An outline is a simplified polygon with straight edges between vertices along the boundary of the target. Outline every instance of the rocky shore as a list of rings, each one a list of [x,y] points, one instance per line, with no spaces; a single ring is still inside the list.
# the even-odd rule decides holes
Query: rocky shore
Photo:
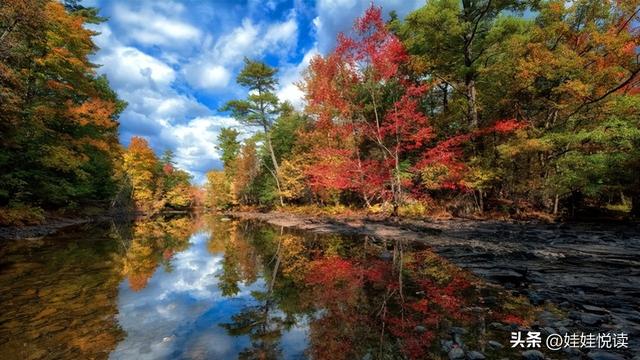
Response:
[[[20,227],[0,227],[0,239],[19,239],[38,238],[52,234],[62,229],[87,223],[93,220],[89,218],[59,218],[55,219],[50,219],[46,221],[43,224]]]

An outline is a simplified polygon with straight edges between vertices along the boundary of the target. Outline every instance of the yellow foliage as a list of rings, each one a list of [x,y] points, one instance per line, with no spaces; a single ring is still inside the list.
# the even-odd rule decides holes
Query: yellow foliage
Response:
[[[283,160],[280,166],[280,176],[282,192],[283,197],[290,200],[297,199],[303,197],[307,186],[306,176],[304,172],[304,159],[300,156],[296,156],[291,159],[287,159]]]
[[[398,215],[409,218],[421,218],[426,216],[428,212],[428,206],[422,202],[418,201],[412,201],[402,205],[398,209]]]

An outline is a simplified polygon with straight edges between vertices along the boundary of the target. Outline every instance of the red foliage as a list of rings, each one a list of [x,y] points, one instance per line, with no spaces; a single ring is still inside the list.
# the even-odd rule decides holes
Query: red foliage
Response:
[[[424,152],[422,159],[416,164],[415,168],[419,170],[433,164],[444,165],[448,170],[447,181],[442,182],[442,189],[460,190],[464,190],[465,186],[461,182],[465,173],[467,170],[467,166],[463,160],[463,156],[464,152],[463,145],[477,138],[491,134],[507,134],[522,128],[527,125],[512,119],[497,122],[491,126],[479,129],[473,132],[455,136],[440,142],[430,149]]]
[[[515,315],[510,314],[503,317],[502,322],[509,324],[515,324],[521,326],[523,326],[527,324],[526,320],[525,320],[520,317],[516,315]]]

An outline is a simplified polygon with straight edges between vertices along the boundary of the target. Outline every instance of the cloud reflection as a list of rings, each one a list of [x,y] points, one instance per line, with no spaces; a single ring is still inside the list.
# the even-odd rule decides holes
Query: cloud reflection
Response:
[[[209,232],[199,232],[191,236],[189,247],[185,250],[174,255],[168,268],[159,267],[143,289],[134,292],[126,280],[120,283],[118,305],[119,311],[118,320],[121,327],[128,334],[111,354],[110,359],[161,359],[178,358],[235,359],[240,351],[249,345],[251,340],[246,336],[233,337],[217,324],[231,321],[231,315],[241,312],[245,307],[257,305],[250,292],[264,290],[265,282],[260,278],[254,283],[250,285],[239,284],[240,291],[234,297],[223,297],[218,284],[218,276],[222,270],[223,252],[212,253],[207,250],[207,242],[210,237]],[[306,325],[299,324],[283,335],[282,344],[288,353],[301,353],[306,347]]]

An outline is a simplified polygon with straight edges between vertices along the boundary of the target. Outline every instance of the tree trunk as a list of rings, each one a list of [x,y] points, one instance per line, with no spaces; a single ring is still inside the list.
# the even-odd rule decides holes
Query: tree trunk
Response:
[[[473,130],[477,129],[479,124],[478,114],[477,107],[477,97],[476,90],[475,81],[471,73],[466,80],[467,100],[467,117],[469,128]]]
[[[476,74],[473,68],[474,62],[472,51],[473,42],[475,35],[475,29],[470,29],[470,32],[464,35],[464,58],[465,74],[464,78],[466,90],[467,104],[467,119],[470,130],[474,130],[478,128],[478,120],[477,101],[476,86],[475,82],[476,78]],[[474,22],[474,6],[472,1],[467,0],[463,0],[463,18],[472,23]]]
[[[270,136],[267,129],[265,127],[265,135],[267,144],[270,154],[271,158],[274,168],[274,173],[273,175],[276,182],[276,185],[278,189],[278,194],[281,207],[284,206],[284,203],[282,195],[282,191],[279,178],[280,174],[279,167],[271,141]]]

